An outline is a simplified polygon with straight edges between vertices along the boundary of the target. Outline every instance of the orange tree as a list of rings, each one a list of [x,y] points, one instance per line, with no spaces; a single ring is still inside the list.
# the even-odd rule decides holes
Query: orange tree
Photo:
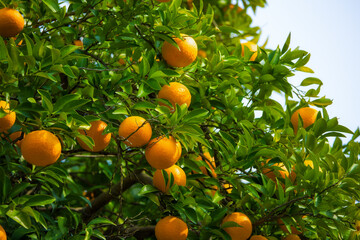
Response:
[[[337,118],[329,115],[325,108],[332,102],[320,95],[321,80],[313,77],[304,79],[300,86],[293,86],[291,77],[298,71],[313,72],[306,65],[310,57],[309,53],[298,48],[289,50],[290,37],[275,50],[256,45],[261,29],[251,26],[251,18],[247,13],[265,5],[266,0],[242,0],[238,9],[227,0],[193,1],[171,0],[167,2],[127,0],[75,0],[62,2],[57,0],[0,0],[0,212],[1,238],[22,239],[249,239],[356,239],[359,229],[360,212],[358,207],[360,178],[358,130],[354,132],[339,124]],[[284,106],[270,97],[275,92],[281,93],[285,100]],[[344,133],[351,136],[344,142]],[[152,179],[156,171],[155,185]]]

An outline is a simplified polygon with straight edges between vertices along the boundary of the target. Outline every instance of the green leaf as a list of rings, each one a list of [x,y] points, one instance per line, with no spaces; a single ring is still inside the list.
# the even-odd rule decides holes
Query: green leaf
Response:
[[[137,110],[144,111],[148,109],[155,109],[156,107],[156,105],[150,102],[146,101],[141,101],[143,102],[139,102],[132,106],[132,109]]]
[[[308,86],[313,84],[322,85],[323,85],[322,81],[320,79],[312,77],[309,77],[305,79],[301,82],[301,86]]]
[[[29,217],[28,213],[18,210],[14,209],[15,210],[10,210],[5,214],[9,217],[18,223],[25,228],[28,229],[32,226],[30,216]]]
[[[159,191],[158,189],[151,185],[144,185],[141,189],[139,193],[137,194],[142,195],[144,195],[150,193]]]
[[[52,12],[56,13],[60,12],[59,4],[57,0],[42,0],[42,2],[43,2],[49,7]]]
[[[53,196],[38,194],[33,196],[28,200],[28,201],[23,204],[26,206],[42,206],[47,205],[52,203],[56,200]]]
[[[301,67],[297,67],[296,70],[299,71],[310,73],[314,73],[314,72],[311,68],[303,66]]]
[[[117,115],[118,114],[127,115],[128,113],[128,111],[126,107],[124,106],[122,106],[118,108],[114,111],[113,110],[113,114]]]
[[[59,98],[54,105],[54,113],[59,113],[57,112],[63,111],[63,109],[66,104],[70,104],[71,106],[71,102],[72,102],[80,98],[80,95],[74,94],[67,94],[69,95],[64,95]]]
[[[89,222],[87,226],[89,226],[99,224],[103,224],[112,225],[116,226],[116,224],[109,220],[105,218],[101,217],[94,219]]]
[[[53,107],[51,99],[51,96],[47,91],[40,89],[39,88],[38,93],[41,95],[42,99],[42,106],[50,112],[48,113],[52,113],[53,111]]]
[[[333,101],[329,99],[325,98],[321,98],[319,99],[314,100],[310,103],[312,104],[319,107],[331,105]]]
[[[281,49],[281,54],[284,54],[288,49],[290,44],[291,36],[291,32],[290,32],[284,45],[283,46],[282,51]]]
[[[81,47],[73,45],[69,45],[64,47],[60,50],[61,54],[61,58],[63,58],[69,55],[75,51],[76,50],[80,48]]]

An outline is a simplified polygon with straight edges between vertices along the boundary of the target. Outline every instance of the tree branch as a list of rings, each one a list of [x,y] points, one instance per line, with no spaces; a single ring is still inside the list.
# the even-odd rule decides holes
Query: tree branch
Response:
[[[123,183],[122,192],[121,189],[121,182],[120,182],[116,184],[111,187],[110,191],[106,192],[104,192],[97,197],[92,201],[91,206],[88,206],[83,209],[83,220],[87,222],[89,220],[94,216],[94,214],[113,199],[118,196],[125,190],[129,188],[134,184],[140,181],[145,184],[151,184],[153,179],[142,170],[138,171],[131,175],[123,179]]]

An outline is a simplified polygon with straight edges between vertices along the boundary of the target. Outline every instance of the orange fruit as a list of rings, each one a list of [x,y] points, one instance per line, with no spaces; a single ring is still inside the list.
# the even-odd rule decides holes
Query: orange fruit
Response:
[[[188,232],[188,228],[185,222],[183,221],[179,218],[172,216],[167,216],[158,221],[155,227],[155,235],[157,239],[158,240],[186,240],[187,238]]]
[[[74,40],[74,42],[73,42],[75,46],[79,46],[81,48],[79,49],[83,49],[83,42],[80,40]]]
[[[6,113],[8,114],[1,118],[0,119],[0,133],[8,130],[14,125],[16,118],[16,113],[12,111],[10,111],[10,107],[8,103],[4,101],[0,101],[0,108]],[[1,20],[1,16],[0,18]]]
[[[168,139],[166,136],[161,136],[151,140],[147,146],[145,150],[145,155],[146,159],[151,166],[157,169],[165,169],[170,167],[176,163],[180,159],[182,150],[180,142],[176,141],[174,137],[170,136]]]
[[[209,189],[207,189],[206,188],[205,193],[209,195],[214,196],[218,189],[219,188],[215,185],[213,186]]]
[[[207,58],[207,54],[206,51],[202,50],[199,50],[198,52],[198,56],[203,58]]]
[[[228,10],[232,11],[235,7],[235,5],[234,4],[230,4],[229,7],[228,9],[228,7],[224,7],[223,10],[225,12]],[[237,6],[236,11],[236,13],[240,13],[243,9],[239,6]]]
[[[301,239],[298,235],[294,234],[291,234],[287,236],[282,240],[301,240]]]
[[[175,111],[177,103],[180,107],[182,104],[186,104],[189,108],[191,101],[191,96],[190,92],[186,86],[180,83],[176,82],[172,82],[168,84],[170,85],[164,85],[161,89],[158,94],[158,98],[165,99],[169,101],[172,105],[172,107],[160,102],[160,105],[167,106],[171,111]]]
[[[297,110],[292,114],[291,118],[291,122],[295,131],[295,134],[297,131],[299,118],[299,114],[300,115],[303,121],[303,127],[306,128],[313,124],[314,124],[315,121],[318,113],[318,111],[312,108],[308,107],[304,107]]]
[[[44,130],[36,130],[26,135],[21,144],[21,151],[23,156],[25,160],[31,164],[38,166],[46,166],[55,163],[58,159],[61,153],[61,145],[59,139],[52,133],[48,131]]]
[[[305,166],[308,166],[312,168],[313,169],[314,169],[314,165],[312,160],[305,160],[304,163]]]
[[[162,47],[162,55],[165,60],[167,64],[173,67],[185,67],[189,65],[196,60],[197,54],[198,54],[198,50],[197,45],[195,41],[192,37],[182,34],[181,33],[182,40],[178,38],[174,38],[174,40],[177,44],[179,48],[179,49],[171,44],[169,42],[165,41]]]
[[[282,231],[286,233],[290,233],[286,227],[283,221],[279,218],[278,217],[277,222]],[[291,226],[290,229],[291,229],[291,233],[294,234],[301,234],[301,233],[295,226]]]
[[[207,159],[207,160],[204,159],[200,156],[199,156],[195,159],[198,161],[202,160],[206,162],[208,165],[211,171],[213,177],[216,178],[217,176],[217,175],[213,166],[216,167],[215,161],[213,157],[212,158],[209,152],[205,152],[204,155]],[[209,175],[206,167],[205,166],[201,166],[200,168],[201,172],[205,175]]]
[[[232,193],[233,187],[231,184],[225,183],[223,186],[227,192],[227,193],[231,194],[229,193]]]
[[[266,175],[269,178],[276,183],[276,177],[285,179],[285,177],[288,177],[293,183],[294,179],[295,181],[296,175],[294,171],[291,172],[291,175],[283,163],[275,163],[271,165],[277,167],[281,168],[281,170],[268,168],[264,168],[262,169],[262,173]],[[272,159],[267,159],[266,162],[267,163]],[[283,187],[285,186],[282,183]],[[264,165],[264,163],[261,164]]]
[[[3,227],[0,225],[0,240],[7,240],[7,236],[5,231]]]
[[[111,138],[111,133],[103,134],[103,132],[107,126],[107,124],[100,120],[95,121],[91,122],[91,126],[89,130],[79,130],[80,133],[87,136],[91,137],[94,141],[94,145],[92,149],[85,144],[80,138],[76,138],[80,146],[85,150],[93,152],[98,152],[103,150],[109,145]]]
[[[164,169],[167,172],[168,176],[168,181],[166,185],[165,184],[165,179],[162,173],[162,170],[158,169],[155,172],[153,178],[153,185],[157,188],[164,193],[167,193],[170,188],[170,177],[172,173],[174,180],[172,187],[175,184],[179,186],[186,186],[186,175],[184,171],[179,166],[175,165],[171,166],[171,167]]]
[[[119,135],[126,145],[130,147],[141,147],[148,143],[150,141],[152,134],[152,129],[149,123],[144,118],[137,116],[127,117],[120,125],[119,128]]]
[[[228,215],[223,219],[222,224],[226,222],[234,222],[240,225],[240,227],[227,227],[223,229],[230,235],[233,240],[244,240],[248,239],[251,235],[252,231],[252,225],[251,221],[248,217],[248,216],[240,212],[235,212],[229,215]]]
[[[187,5],[190,10],[194,9],[193,8],[193,4],[192,6],[193,3],[193,0],[187,0]]]
[[[8,139],[12,142],[20,137],[22,133],[22,131],[18,131],[11,133],[9,136],[10,139]],[[20,147],[21,147],[21,144],[24,139],[26,135],[24,132],[23,139],[16,141],[15,144]]]
[[[249,239],[252,240],[269,240],[265,237],[260,235],[254,235]]]
[[[0,10],[0,36],[5,37],[13,37],[15,36],[23,30],[25,22],[24,23],[24,19],[22,16],[17,10],[9,8],[3,8],[1,9]]]
[[[242,43],[241,45],[242,49],[241,56],[244,56],[245,55],[245,51],[244,47],[247,47],[252,53],[253,51],[253,53],[249,60],[252,61],[254,61],[256,59],[257,55],[257,44],[256,44],[252,42],[245,42],[247,43]]]

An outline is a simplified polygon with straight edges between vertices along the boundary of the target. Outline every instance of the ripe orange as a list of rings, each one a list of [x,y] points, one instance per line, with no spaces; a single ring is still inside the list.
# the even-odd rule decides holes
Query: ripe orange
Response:
[[[11,142],[12,142],[20,137],[22,133],[22,131],[17,131],[12,133],[8,136],[10,137],[6,139]],[[16,141],[15,143],[17,146],[21,147],[21,144],[26,135],[24,132],[23,139]]]
[[[157,169],[165,169],[170,167],[176,163],[180,159],[182,150],[180,142],[176,141],[174,137],[170,136],[168,139],[166,136],[161,136],[151,140],[147,146],[145,151],[145,155],[146,159],[151,166]]]
[[[199,50],[198,52],[198,56],[203,58],[207,58],[207,54],[206,51],[202,50]]]
[[[191,96],[190,92],[186,86],[180,83],[176,82],[172,82],[168,85],[164,85],[158,94],[158,98],[169,100],[173,107],[160,103],[160,105],[167,106],[171,111],[175,111],[177,103],[180,107],[182,104],[186,104],[189,108],[191,101]]]
[[[0,109],[1,109],[6,113],[8,114],[1,118],[0,119],[0,133],[8,130],[14,125],[16,118],[16,113],[11,111],[10,112],[10,107],[8,103],[4,101],[0,101]],[[1,12],[0,11],[0,16],[1,16]],[[1,20],[1,17],[0,18]]]
[[[3,8],[1,9],[0,10],[0,36],[5,37],[13,37],[15,36],[23,30],[25,22],[24,23],[24,19],[22,16],[17,10],[9,8]]]
[[[235,7],[235,5],[234,4],[230,4],[229,7],[228,9],[228,7],[224,7],[223,10],[225,12],[228,10],[232,11]],[[239,6],[237,6],[236,11],[236,13],[240,13],[243,9]]]
[[[244,240],[248,239],[251,235],[252,231],[252,224],[250,219],[244,214],[240,212],[235,212],[229,215],[228,215],[223,219],[222,224],[226,222],[234,222],[240,225],[240,227],[227,227],[223,229],[230,235],[232,239],[240,240]]]
[[[107,124],[100,120],[95,121],[91,122],[91,126],[89,130],[79,130],[80,133],[87,136],[91,137],[94,141],[94,145],[92,149],[85,144],[80,138],[76,138],[81,147],[85,150],[93,152],[96,152],[104,150],[109,144],[111,139],[111,133],[103,134],[103,132],[107,126]]]
[[[209,152],[205,152],[204,155],[207,159],[207,160],[204,159],[200,156],[199,156],[195,159],[198,161],[202,160],[206,162],[208,165],[211,171],[213,177],[216,178],[217,176],[217,175],[213,166],[216,167],[215,161],[213,157],[212,158]],[[201,172],[205,175],[209,175],[206,167],[205,166],[201,166],[200,168]]]
[[[26,135],[21,144],[21,151],[23,156],[25,160],[31,164],[38,166],[46,166],[55,163],[58,159],[61,153],[61,145],[59,139],[52,133],[48,131],[44,130],[36,130]]]
[[[185,222],[183,221],[179,218],[172,216],[167,216],[158,221],[155,227],[155,235],[157,239],[158,240],[186,240],[187,238],[188,232],[188,228]]]
[[[198,50],[197,45],[195,41],[192,37],[182,34],[181,35],[183,39],[184,40],[182,40],[178,38],[174,38],[174,40],[177,44],[179,48],[179,49],[171,44],[169,42],[165,41],[162,47],[162,55],[165,60],[170,66],[175,67],[185,67],[189,65],[196,60],[197,54],[198,54]]]
[[[119,130],[119,135],[122,140],[126,140],[124,142],[127,146],[132,147],[141,147],[148,143],[150,141],[152,134],[152,129],[149,123],[144,118],[137,116],[127,117],[120,125]]]
[[[291,234],[287,236],[282,240],[301,240],[301,239],[298,235],[294,234]]]
[[[288,171],[283,163],[275,163],[271,165],[275,167],[280,167],[281,169],[282,170],[274,169],[264,168],[262,169],[262,173],[266,175],[269,178],[275,182],[276,182],[276,177],[280,177],[285,179],[285,176],[288,177],[290,176]],[[267,159],[266,162],[267,163],[272,159]],[[263,162],[262,165],[264,165]]]
[[[282,231],[286,233],[290,233],[286,227],[283,221],[279,218],[278,217],[277,222]],[[291,226],[290,229],[291,229],[291,233],[294,234],[301,234],[301,233],[295,226]]]
[[[3,227],[0,225],[0,240],[7,240],[7,236],[5,231]]]
[[[254,235],[249,239],[252,240],[269,240],[265,237],[260,235]]]
[[[303,107],[305,108],[301,108],[294,112],[291,117],[291,122],[294,128],[295,134],[297,131],[299,118],[299,114],[300,115],[303,121],[303,127],[306,128],[313,124],[314,124],[315,121],[318,113],[318,111],[312,108],[308,107]]]
[[[75,46],[79,46],[81,48],[79,49],[83,49],[83,42],[80,40],[74,40],[74,42],[73,42]]]
[[[153,185],[157,188],[164,193],[167,193],[170,188],[170,177],[172,173],[174,180],[173,185],[175,184],[179,186],[186,186],[186,175],[184,171],[179,166],[175,165],[172,166],[166,169],[163,169],[167,172],[168,176],[168,181],[165,187],[165,179],[162,173],[162,170],[158,169],[155,172],[153,178]]]
[[[227,192],[227,193],[231,194],[229,193],[232,193],[233,187],[231,184],[225,183],[223,186]]]
[[[248,42],[241,44],[242,50],[241,55],[243,56],[245,55],[245,51],[244,47],[247,47],[252,53],[253,51],[253,53],[249,60],[252,61],[254,61],[256,59],[257,55],[257,44],[256,44],[252,42]]]

